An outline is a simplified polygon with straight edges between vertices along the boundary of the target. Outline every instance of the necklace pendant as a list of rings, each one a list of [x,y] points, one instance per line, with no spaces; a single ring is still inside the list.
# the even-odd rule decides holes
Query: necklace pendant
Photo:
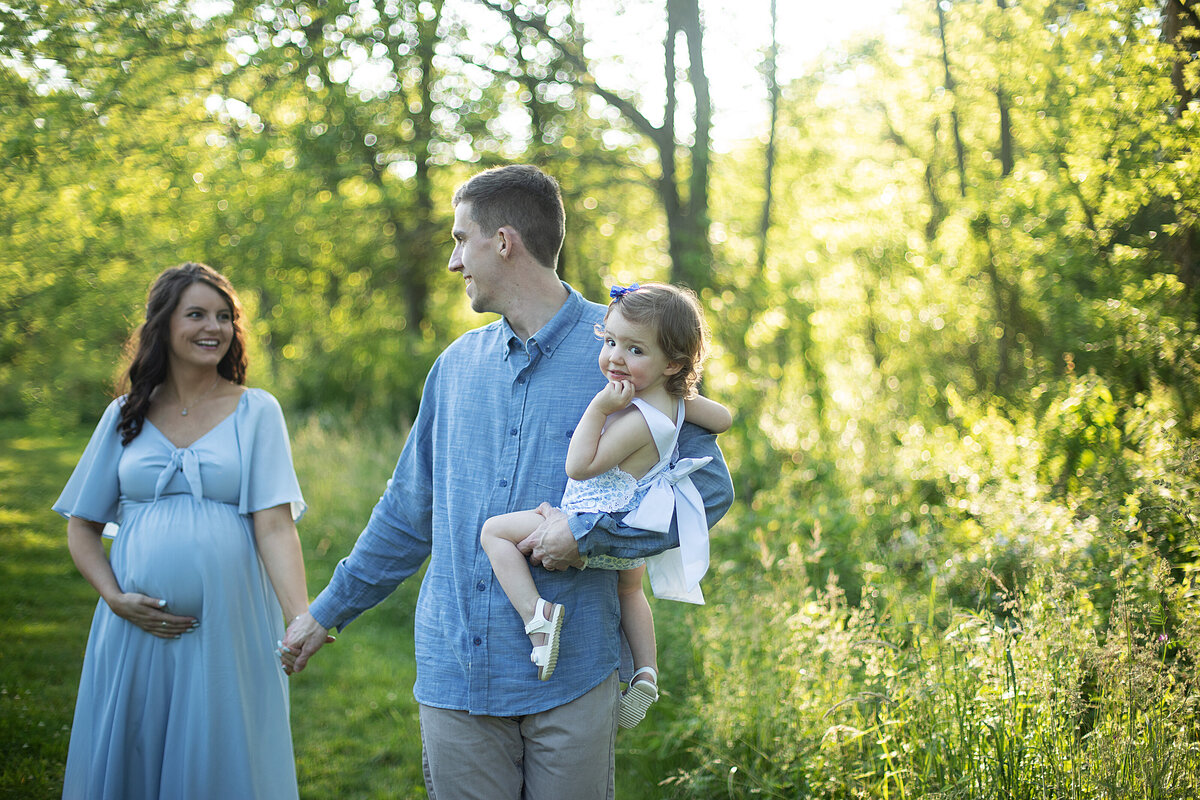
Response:
[[[181,416],[187,416],[188,414],[188,409],[184,407],[181,411]]]

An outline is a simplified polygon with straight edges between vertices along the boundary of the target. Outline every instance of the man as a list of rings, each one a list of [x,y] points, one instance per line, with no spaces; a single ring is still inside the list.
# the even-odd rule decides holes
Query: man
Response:
[[[597,364],[600,343],[594,331],[606,308],[587,301],[557,277],[556,267],[566,225],[558,183],[534,166],[518,165],[482,171],[457,190],[450,271],[462,275],[474,311],[501,313],[502,319],[463,335],[442,353],[427,378],[418,415],[388,486],[349,556],[341,561],[329,585],[287,631],[284,658],[289,670],[299,671],[326,640],[329,628],[341,628],[383,599],[430,558],[415,610],[417,677],[413,692],[419,707],[427,789],[431,798],[531,799],[613,798],[619,651],[619,615],[615,571],[574,569],[588,553],[647,556],[677,544],[677,533],[657,534],[626,528],[608,514],[566,515],[543,505],[547,522],[522,545],[545,570],[533,570],[541,594],[570,609],[554,678],[539,683],[521,618],[504,595],[478,539],[487,517],[560,499],[565,485],[564,462],[569,439],[585,407],[605,382]],[[732,501],[732,484],[712,434],[685,425],[679,449],[688,456],[715,456],[711,463],[691,478],[705,500],[710,525],[722,516]]]

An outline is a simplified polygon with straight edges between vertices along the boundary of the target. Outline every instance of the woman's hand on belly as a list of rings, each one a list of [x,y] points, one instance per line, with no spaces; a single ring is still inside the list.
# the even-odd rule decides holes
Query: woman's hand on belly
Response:
[[[135,592],[123,592],[113,598],[105,600],[114,614],[126,620],[150,634],[164,639],[174,639],[198,626],[199,622],[195,617],[175,615],[166,610],[166,601]]]

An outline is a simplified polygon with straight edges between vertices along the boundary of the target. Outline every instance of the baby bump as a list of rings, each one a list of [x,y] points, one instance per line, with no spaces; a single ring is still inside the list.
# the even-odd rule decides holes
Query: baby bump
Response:
[[[113,566],[123,590],[167,600],[166,609],[175,614],[203,618],[206,594],[232,582],[236,584],[240,575],[257,562],[248,525],[232,506],[212,501],[197,503],[189,497],[166,497],[127,514],[114,541],[112,555]]]

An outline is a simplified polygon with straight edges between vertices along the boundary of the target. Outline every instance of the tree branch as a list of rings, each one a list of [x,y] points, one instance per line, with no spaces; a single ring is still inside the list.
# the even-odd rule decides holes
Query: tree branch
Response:
[[[640,132],[662,145],[661,140],[663,129],[655,125],[630,101],[599,85],[590,71],[590,67],[583,55],[574,48],[552,36],[544,21],[534,18],[526,20],[516,13],[515,8],[505,8],[501,3],[494,0],[476,0],[482,5],[502,15],[514,29],[534,31],[557,49],[566,61],[578,71],[579,77],[569,83],[592,92],[621,112]],[[486,69],[492,69],[484,65],[475,64]]]

